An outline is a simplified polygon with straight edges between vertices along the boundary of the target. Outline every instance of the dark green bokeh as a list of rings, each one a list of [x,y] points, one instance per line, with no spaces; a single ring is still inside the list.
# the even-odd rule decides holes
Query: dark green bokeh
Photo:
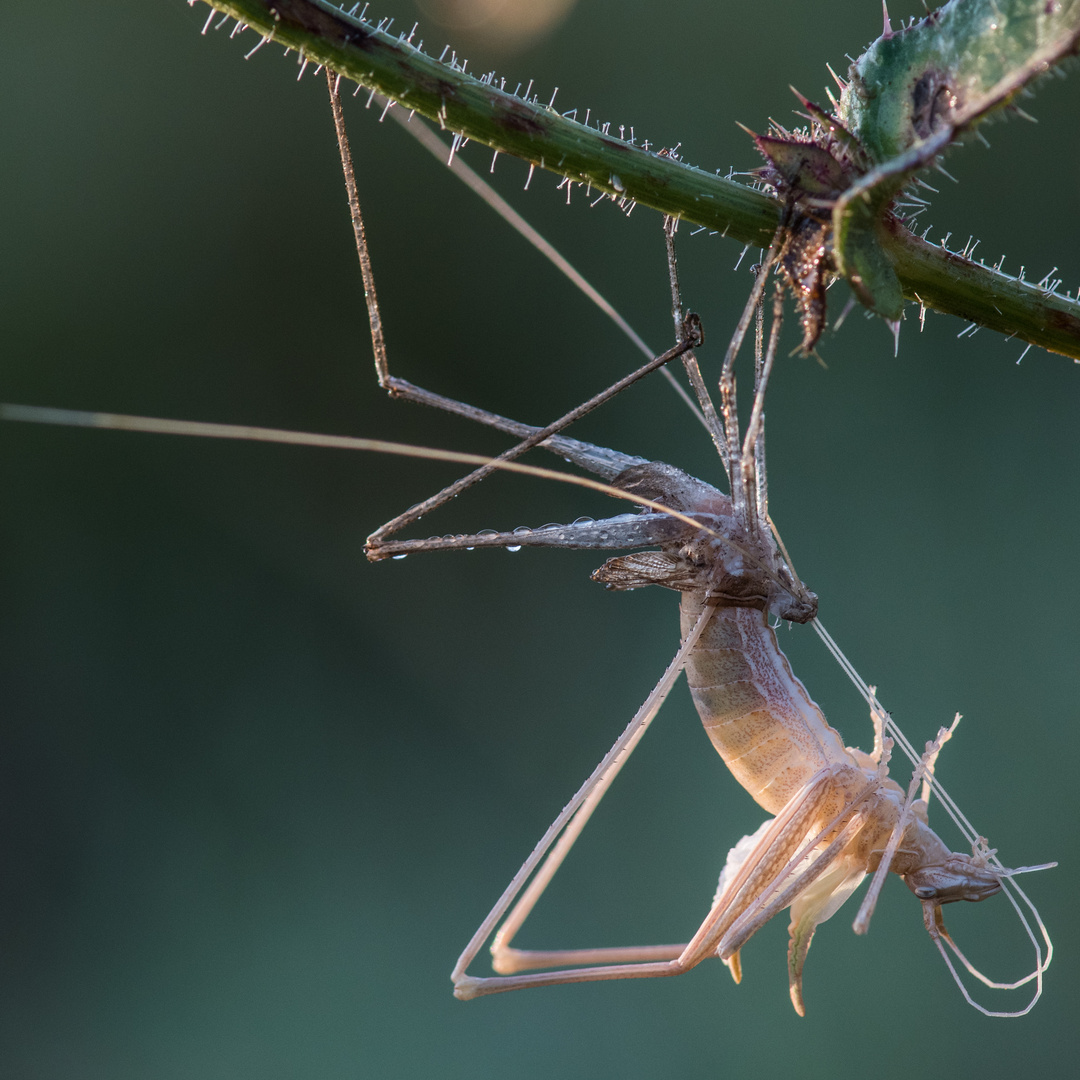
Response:
[[[677,644],[674,595],[609,595],[586,580],[597,556],[539,552],[436,555],[369,567],[360,554],[366,532],[455,473],[448,467],[330,452],[10,425],[2,426],[4,766],[1,1071],[7,1077],[713,1076],[728,1075],[1072,1075],[1076,1054],[1076,644],[1080,373],[1073,364],[985,333],[958,340],[959,322],[909,310],[896,360],[886,329],[855,314],[820,346],[828,365],[785,358],[769,399],[770,487],[775,516],[831,630],[917,743],[960,710],[966,715],[939,775],[1008,864],[1060,859],[1063,868],[1027,881],[1060,948],[1042,1004],[1024,1021],[986,1021],[963,1003],[923,933],[918,905],[892,880],[866,939],[853,937],[851,904],[821,931],[807,965],[805,1021],[787,1003],[783,917],[746,948],[742,987],[713,963],[681,979],[558,988],[457,1004],[446,978],[458,951],[542,831],[652,686]],[[322,85],[270,47],[243,63],[253,40],[197,35],[207,9],[104,3],[9,13],[4,69],[3,400],[369,435],[484,451],[503,445],[485,432],[384,400],[375,386],[351,236]],[[634,365],[637,356],[569,286],[394,126],[362,111],[363,95],[349,109],[392,360],[413,381],[529,421],[547,420]],[[789,82],[820,99],[827,59],[839,70],[880,28],[877,0],[821,5],[583,2],[560,31],[527,55],[475,57],[470,67],[560,87],[559,104],[581,106],[712,168],[758,163],[735,119],[757,128],[790,112]],[[680,688],[521,939],[534,947],[684,940],[703,913],[727,848],[761,818],[712,753]],[[925,219],[1037,278],[1056,264],[1070,289],[1080,285],[1080,148],[1075,138],[1076,86],[1051,80],[1031,107],[1042,123],[997,125],[949,162],[962,184],[943,192]],[[565,204],[552,179],[500,158],[495,181],[661,349],[671,337],[659,224],[653,215]],[[638,389],[581,428],[584,437],[718,476],[707,443],[660,382]],[[610,512],[605,498],[500,476],[421,527],[420,533],[515,526]],[[729,243],[683,236],[686,299],[706,320],[712,369],[749,283]],[[783,634],[796,670],[850,741],[870,745],[866,712],[808,631]],[[1004,901],[948,913],[958,938],[994,972],[1016,977],[1029,959]],[[491,155],[469,147],[466,159],[485,171]]]

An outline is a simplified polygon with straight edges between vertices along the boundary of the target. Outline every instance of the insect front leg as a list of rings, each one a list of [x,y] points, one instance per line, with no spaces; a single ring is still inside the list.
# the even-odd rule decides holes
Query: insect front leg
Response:
[[[364,287],[378,382],[391,396],[433,406],[518,435],[521,441],[494,459],[384,524],[367,539],[368,556],[375,559],[419,549],[414,545],[403,548],[384,539],[441,506],[500,467],[501,463],[512,461],[531,448],[542,445],[573,460],[584,444],[554,441],[558,433],[654,370],[661,369],[678,357],[688,354],[704,341],[699,318],[691,312],[683,315],[681,306],[677,306],[678,343],[543,428],[516,424],[492,413],[441,397],[390,374],[388,357],[350,149],[337,87],[340,80],[327,71],[327,80],[351,218]],[[610,478],[631,464],[645,461],[590,446],[586,461],[579,463]]]

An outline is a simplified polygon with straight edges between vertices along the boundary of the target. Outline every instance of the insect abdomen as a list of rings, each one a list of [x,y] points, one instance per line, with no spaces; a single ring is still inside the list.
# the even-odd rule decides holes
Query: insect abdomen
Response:
[[[840,738],[793,673],[761,611],[745,607],[720,607],[712,616],[698,645],[687,660],[686,671],[693,699],[709,737],[737,780],[767,812],[775,814],[816,774],[829,765],[854,765]],[[682,614],[684,634],[701,612],[701,593],[683,593]]]

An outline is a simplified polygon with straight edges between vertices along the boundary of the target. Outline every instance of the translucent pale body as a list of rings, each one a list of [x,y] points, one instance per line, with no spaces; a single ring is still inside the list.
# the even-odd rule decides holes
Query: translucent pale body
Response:
[[[858,764],[790,668],[762,611],[745,607],[722,607],[715,612],[685,668],[693,699],[708,735],[736,779],[765,811],[775,815],[817,774],[831,766],[858,769]],[[684,592],[681,607],[683,633],[693,626],[701,612],[703,593]]]

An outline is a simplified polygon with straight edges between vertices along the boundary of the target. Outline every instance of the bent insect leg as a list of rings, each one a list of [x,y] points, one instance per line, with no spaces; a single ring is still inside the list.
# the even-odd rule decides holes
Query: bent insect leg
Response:
[[[829,872],[838,856],[865,822],[859,808],[877,785],[867,785],[818,831],[811,827],[836,791],[834,770],[824,770],[776,816],[687,945],[537,951],[510,949],[510,942],[525,921],[649,721],[643,718],[631,741],[617,743],[587,783],[551,828],[463,953],[454,974],[456,996],[462,999],[536,986],[628,978],[664,977],[684,973],[714,955],[730,963],[738,982],[738,950],[761,926],[824,875],[829,894],[834,891]],[[558,835],[559,839],[497,932],[491,949],[498,978],[475,978],[464,973],[497,922]],[[800,980],[802,963],[813,929],[806,935],[792,980],[792,996],[801,1014]],[[580,964],[567,970],[517,974],[537,968]],[[678,656],[653,695],[659,695],[664,681],[677,675]],[[684,656],[702,627],[700,623],[679,653]],[[831,834],[832,840],[818,853],[816,848]],[[845,866],[839,878],[852,876]]]
[[[706,607],[659,682],[615,744],[549,828],[465,948],[452,973],[456,996],[464,1001],[482,995],[537,985],[678,973],[671,967],[683,946],[659,946],[649,950],[579,950],[544,954],[532,953],[533,964],[573,963],[575,955],[589,961],[602,956],[609,961],[630,961],[606,967],[487,978],[468,976],[467,969],[509,909],[515,905],[496,936],[493,952],[498,950],[507,966],[514,964],[509,943],[532,909],[590,817],[661,707],[713,612]],[[537,960],[543,956],[558,956],[558,960]]]
[[[497,469],[500,462],[510,461],[553,436],[648,374],[687,352],[702,341],[700,322],[696,315],[690,314],[681,319],[679,340],[677,344],[545,427],[529,429],[519,444],[502,453],[490,464],[484,465],[383,525],[370,536],[367,542],[368,557],[379,558],[403,553],[398,545],[385,543],[383,539],[447,502]],[[390,375],[387,352],[350,149],[335,77],[328,70],[327,80],[355,240],[359,258],[379,384],[393,396],[443,408],[450,404],[449,410],[506,430],[509,423],[489,413],[449,401]]]

